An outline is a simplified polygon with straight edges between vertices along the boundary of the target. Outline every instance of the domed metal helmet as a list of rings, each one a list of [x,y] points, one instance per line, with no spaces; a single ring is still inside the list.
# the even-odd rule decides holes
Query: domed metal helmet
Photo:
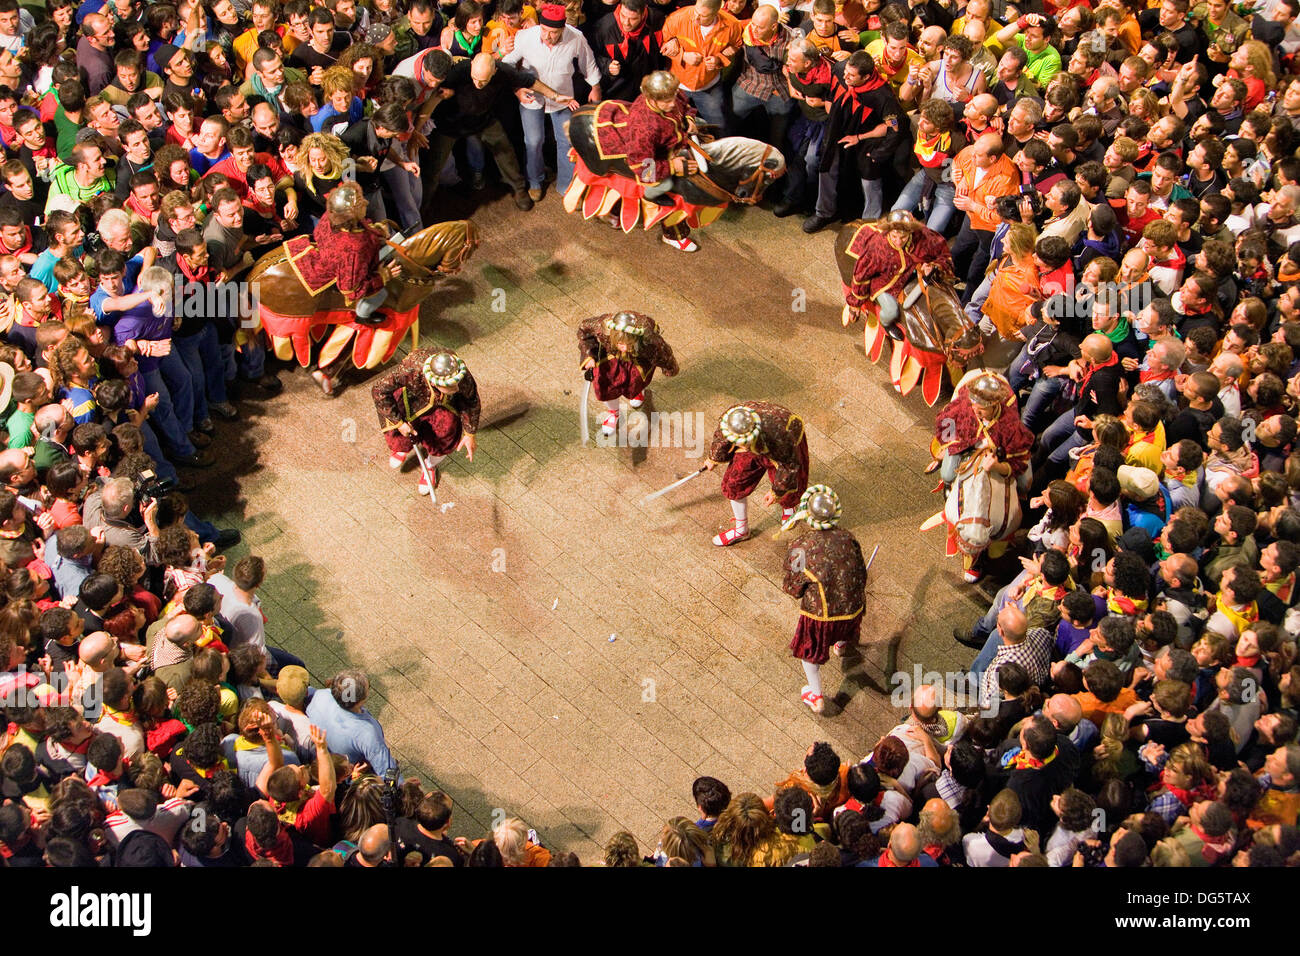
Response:
[[[808,487],[801,498],[799,510],[806,510],[808,515],[807,520],[810,526],[817,529],[827,529],[836,526],[842,513],[840,500],[832,488],[822,483]]]
[[[743,405],[739,405],[731,408],[723,415],[720,424],[720,429],[727,440],[737,445],[748,446],[753,444],[760,432],[761,424],[757,414],[751,409]]]
[[[644,336],[648,330],[648,317],[634,311],[621,311],[607,318],[604,323],[606,330],[610,332],[619,332],[638,337]]]
[[[364,195],[360,185],[353,181],[343,181],[326,196],[327,214],[332,225],[346,225],[359,219],[363,213]]]
[[[432,385],[439,387],[450,387],[456,385],[465,377],[467,369],[463,361],[453,352],[449,350],[441,350],[431,355],[425,362],[422,370],[425,377]]]
[[[828,530],[837,527],[842,511],[840,500],[832,488],[823,484],[808,486],[803,494],[794,513],[782,526],[782,532],[787,531],[800,521],[806,521],[809,527],[815,530]]]
[[[968,394],[973,401],[986,406],[1002,406],[1011,396],[1011,391],[1004,379],[992,373],[984,373],[972,380],[967,387]]]
[[[914,231],[923,225],[908,210],[895,210],[887,214],[882,221],[886,230],[899,229]]]
[[[649,99],[661,100],[673,98],[679,90],[680,84],[677,78],[670,72],[662,70],[649,73],[641,82],[641,93]]]

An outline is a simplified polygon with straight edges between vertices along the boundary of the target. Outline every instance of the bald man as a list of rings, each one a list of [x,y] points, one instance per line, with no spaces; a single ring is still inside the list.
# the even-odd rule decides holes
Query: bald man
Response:
[[[796,103],[782,94],[785,83],[783,72],[786,42],[778,20],[779,14],[775,6],[761,5],[755,11],[746,32],[752,43],[746,42],[741,73],[732,91],[734,116],[738,124],[762,108],[768,118],[768,134],[764,141],[774,144],[782,144]]]
[[[357,850],[348,857],[345,865],[358,867],[373,868],[392,865],[391,861],[387,859],[391,845],[389,830],[387,824],[377,824],[365,830],[358,842]]]
[[[928,800],[922,808],[919,815],[919,831],[924,853],[940,865],[949,865],[948,848],[960,843],[962,836],[959,815],[941,798],[935,797]]]
[[[1120,417],[1119,387],[1122,369],[1110,339],[1102,334],[1094,333],[1085,337],[1080,345],[1081,357],[1068,363],[1067,374],[1078,386],[1078,395],[1074,407],[1063,413],[1041,436],[1040,454],[1045,453],[1058,474],[1063,471],[1069,460],[1069,452],[1092,441],[1092,421],[1099,413]]]
[[[147,649],[154,675],[163,680],[168,687],[179,691],[189,679],[192,669],[192,660],[197,641],[202,635],[202,627],[197,618],[188,614],[178,614],[164,621],[160,620],[150,627],[147,633]]]
[[[434,161],[430,169],[441,170],[450,157],[456,141],[476,134],[491,151],[503,179],[513,189],[516,206],[523,211],[531,210],[533,205],[512,144],[496,115],[507,96],[532,102],[531,93],[537,93],[555,102],[568,102],[571,98],[562,95],[524,70],[496,61],[490,54],[481,53],[471,59],[455,61],[441,87],[452,93],[435,108],[433,114],[436,130],[430,144]],[[424,177],[424,210],[429,211],[440,178],[436,173]]]
[[[61,404],[50,404],[42,407],[36,412],[33,428],[36,440],[32,463],[42,480],[47,470],[54,464],[71,461],[73,456],[68,444],[71,433],[76,424],[70,412]]]
[[[868,862],[867,866],[888,867],[937,867],[938,863],[932,857],[922,852],[923,844],[920,832],[913,824],[901,823],[894,827],[887,847],[876,860]]]

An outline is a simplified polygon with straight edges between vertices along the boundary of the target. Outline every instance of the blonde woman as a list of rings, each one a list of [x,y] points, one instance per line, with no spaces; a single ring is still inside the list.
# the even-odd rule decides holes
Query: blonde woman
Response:
[[[798,853],[798,846],[793,837],[779,832],[773,817],[759,797],[752,793],[743,793],[736,796],[720,815],[711,833],[717,852],[719,866],[733,867],[760,867],[783,866]]]
[[[1243,105],[1243,113],[1250,113],[1263,102],[1268,92],[1274,88],[1277,82],[1272,66],[1272,53],[1267,45],[1257,40],[1248,40],[1235,50],[1230,58],[1227,77],[1241,79],[1247,86],[1247,95]]]
[[[351,124],[363,119],[363,102],[356,94],[355,75],[351,69],[340,64],[330,67],[324,71],[321,85],[325,104],[310,118],[311,129],[316,133],[327,132],[338,135]]]
[[[346,147],[338,137],[330,133],[316,132],[306,135],[298,149],[299,168],[294,176],[295,186],[299,199],[300,210],[310,217],[313,228],[325,212],[325,198],[344,178],[355,178],[355,167]]]

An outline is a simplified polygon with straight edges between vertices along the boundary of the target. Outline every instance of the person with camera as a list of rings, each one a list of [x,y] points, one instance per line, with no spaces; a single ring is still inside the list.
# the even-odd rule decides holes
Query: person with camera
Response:
[[[89,494],[83,504],[83,522],[93,533],[102,530],[102,541],[105,546],[119,546],[129,548],[140,553],[149,565],[157,565],[159,561],[158,547],[161,531],[157,521],[159,502],[157,498],[140,498],[134,483],[129,478],[119,477],[107,480],[102,488]]]

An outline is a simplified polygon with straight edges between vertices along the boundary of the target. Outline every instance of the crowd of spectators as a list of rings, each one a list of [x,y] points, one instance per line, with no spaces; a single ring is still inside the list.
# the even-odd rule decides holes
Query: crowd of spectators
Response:
[[[1295,453],[1300,363],[1300,41],[1297,0],[1069,3],[696,0],[571,0],[561,28],[519,0],[441,5],[425,0],[48,1],[42,9],[0,0],[0,393],[6,448],[0,455],[0,703],[8,723],[0,767],[0,855],[9,866],[578,865],[513,817],[482,839],[451,838],[452,800],[400,775],[355,669],[312,688],[303,662],[275,645],[256,594],[268,571],[256,555],[225,563],[239,536],[196,515],[187,499],[239,405],[280,390],[263,342],[241,325],[239,308],[181,309],[175,289],[205,298],[286,238],[312,230],[334,185],[355,177],[378,219],[391,215],[405,231],[436,220],[449,193],[472,200],[495,170],[525,212],[572,177],[563,115],[580,100],[635,99],[644,75],[666,67],[715,131],[755,135],[784,150],[789,174],[771,211],[815,233],[834,220],[905,208],[951,238],[962,301],[987,334],[1025,343],[1006,373],[1036,444],[1023,568],[961,640],[982,648],[972,667],[983,704],[960,712],[935,688],[920,688],[905,719],[852,765],[820,742],[771,794],[737,793],[711,777],[694,782],[694,813],[669,820],[653,849],[620,832],[605,849],[606,865],[1278,866],[1300,860],[1296,575],[1300,562],[1300,458]]]

